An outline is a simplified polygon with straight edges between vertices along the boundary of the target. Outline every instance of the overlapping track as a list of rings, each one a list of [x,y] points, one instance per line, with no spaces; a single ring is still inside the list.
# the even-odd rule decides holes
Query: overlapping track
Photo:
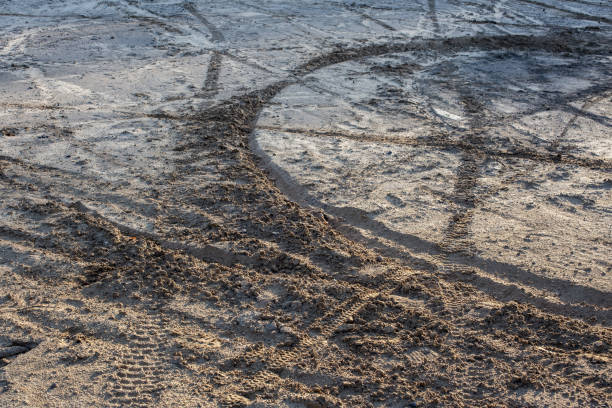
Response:
[[[358,211],[316,203],[284,178],[279,168],[266,169],[266,163],[250,148],[259,113],[284,89],[323,67],[368,57],[422,50],[451,54],[466,51],[530,50],[577,55],[610,55],[596,34],[578,29],[539,36],[472,36],[381,44],[338,50],[316,57],[290,72],[288,78],[195,113],[165,117],[182,135],[180,144],[174,147],[177,171],[163,180],[148,180],[155,188],[136,192],[110,191],[96,179],[7,157],[0,158],[0,187],[6,192],[20,191],[24,199],[9,205],[27,227],[2,226],[0,237],[27,258],[41,257],[38,269],[16,268],[14,275],[58,293],[67,287],[107,319],[105,307],[130,319],[127,323],[110,321],[111,330],[84,330],[82,321],[49,312],[46,322],[37,312],[34,298],[25,309],[17,310],[11,298],[2,302],[2,310],[73,344],[103,342],[112,351],[101,356],[112,368],[103,374],[105,403],[117,406],[173,405],[164,395],[182,380],[194,404],[244,406],[255,402],[309,406],[438,405],[524,405],[565,392],[560,404],[606,404],[610,394],[609,309],[606,293],[561,282],[558,287],[581,297],[582,305],[555,302],[510,288],[477,271],[481,266],[470,257],[470,224],[473,208],[484,198],[476,189],[483,161],[488,157],[511,157],[546,163],[561,163],[610,172],[610,163],[567,153],[520,149],[499,150],[488,145],[477,131],[460,143],[441,134],[430,138],[397,142],[440,149],[460,149],[461,161],[450,201],[457,206],[442,242],[426,242],[388,230]],[[120,203],[155,219],[155,232],[144,232],[101,215],[78,200],[82,194],[86,203]],[[358,228],[406,243],[416,257],[361,235]],[[203,90],[209,96],[218,88],[220,55],[215,52]],[[478,106],[466,89],[462,100],[478,128]],[[526,279],[514,265],[495,265],[509,279]],[[219,39],[223,38],[192,5],[185,7]],[[552,282],[531,275],[528,281],[544,287]],[[439,30],[434,1],[429,2],[433,21]],[[54,268],[68,272],[58,277],[43,271]],[[13,324],[26,335],[28,326],[16,319]],[[298,206],[292,199],[324,209]],[[89,196],[85,187],[94,185],[97,193]]]

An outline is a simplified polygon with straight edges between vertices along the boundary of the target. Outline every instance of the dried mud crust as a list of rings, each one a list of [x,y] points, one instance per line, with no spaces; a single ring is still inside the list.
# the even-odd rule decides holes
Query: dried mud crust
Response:
[[[554,313],[527,302],[507,302],[470,284],[436,272],[436,260],[412,260],[410,265],[347,238],[341,221],[327,212],[298,205],[280,191],[248,144],[258,113],[284,87],[319,68],[352,59],[422,48],[448,50],[509,48],[590,53],[603,52],[587,33],[569,32],[542,37],[475,37],[373,46],[336,52],[316,58],[294,71],[294,78],[174,120],[185,138],[175,149],[179,171],[136,196],[154,203],[155,233],[144,233],[111,221],[80,202],[67,203],[57,197],[59,190],[73,186],[78,175],[0,157],[0,188],[3,193],[19,191],[23,198],[9,204],[15,224],[0,226],[0,240],[15,250],[11,257],[12,281],[45,288],[51,293],[74,291],[90,302],[80,319],[109,319],[104,327],[81,334],[87,341],[104,343],[111,369],[91,381],[104,384],[105,403],[117,406],[172,405],[172,395],[189,394],[186,406],[245,406],[256,403],[296,406],[515,406],[538,405],[538,397],[572,406],[606,406],[611,392],[610,363],[611,329],[587,320]],[[60,335],[76,322],[39,314],[40,298],[22,299],[3,297],[0,308],[15,317],[9,323],[30,336]],[[472,168],[468,147],[463,168],[468,177]],[[599,318],[609,311],[601,309],[586,315]],[[449,232],[449,241],[462,234]],[[218,180],[208,181],[212,170]],[[457,187],[469,189],[469,181]],[[121,315],[131,317],[124,325]],[[82,181],[95,186],[95,179]]]

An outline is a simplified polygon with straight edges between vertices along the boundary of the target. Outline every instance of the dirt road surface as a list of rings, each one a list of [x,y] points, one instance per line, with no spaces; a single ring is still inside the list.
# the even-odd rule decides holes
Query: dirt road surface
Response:
[[[598,0],[550,0],[288,1],[0,0],[0,407],[602,407],[612,405],[612,5]]]

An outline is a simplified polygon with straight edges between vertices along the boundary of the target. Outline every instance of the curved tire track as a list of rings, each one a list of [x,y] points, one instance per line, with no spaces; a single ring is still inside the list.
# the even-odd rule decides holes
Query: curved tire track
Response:
[[[579,38],[576,31],[570,30],[561,35],[547,35],[527,38],[523,36],[463,37],[439,40],[429,40],[398,44],[379,45],[333,52],[325,56],[317,57],[297,68],[292,74],[299,78],[327,66],[351,60],[386,54],[426,49],[449,53],[477,49],[485,51],[513,49],[547,51],[553,54],[563,52],[583,54],[590,53],[600,54],[602,50],[578,46]],[[607,171],[612,170],[611,164],[605,160],[592,160],[559,154],[555,155],[518,148],[514,151],[491,152],[476,135],[472,135],[472,139],[462,142],[457,142],[455,146],[464,151],[464,162],[460,167],[455,188],[455,201],[472,208],[478,200],[473,191],[478,179],[480,157],[492,156],[525,158],[552,163],[562,162]],[[449,271],[466,269],[466,266],[455,264],[451,268],[444,253],[469,253],[469,244],[465,239],[469,236],[470,208],[457,210],[448,227],[446,236],[442,243],[432,246],[436,251],[433,259],[440,269]],[[254,126],[253,122],[268,101],[289,85],[296,82],[288,81],[284,83],[273,84],[261,92],[266,96],[253,108],[254,112],[248,121],[251,130]],[[278,180],[288,179],[281,169],[271,166],[264,153],[260,151],[252,135],[251,148],[261,157]],[[466,95],[463,101],[474,118],[478,113],[478,106],[474,104],[474,99]],[[561,307],[549,305],[545,302],[534,302],[550,311],[567,311],[567,305]],[[351,223],[359,227],[365,219],[361,217],[349,217]],[[476,285],[484,290],[488,287],[494,290],[495,285]],[[520,298],[529,302],[535,300],[528,296]],[[567,289],[571,291],[573,284],[566,283]],[[329,206],[322,205],[323,209],[330,210]],[[294,196],[290,191],[295,189],[290,186],[289,195]],[[408,143],[420,144],[419,140]],[[584,310],[577,313],[583,316]],[[600,317],[601,313],[593,312]],[[598,302],[602,296],[597,296]]]

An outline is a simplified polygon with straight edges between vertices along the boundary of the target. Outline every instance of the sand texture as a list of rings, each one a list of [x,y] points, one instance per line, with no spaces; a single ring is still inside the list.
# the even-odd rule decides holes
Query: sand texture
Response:
[[[442,1],[154,0],[0,0],[0,407],[607,407],[612,399],[612,4],[599,0]]]

